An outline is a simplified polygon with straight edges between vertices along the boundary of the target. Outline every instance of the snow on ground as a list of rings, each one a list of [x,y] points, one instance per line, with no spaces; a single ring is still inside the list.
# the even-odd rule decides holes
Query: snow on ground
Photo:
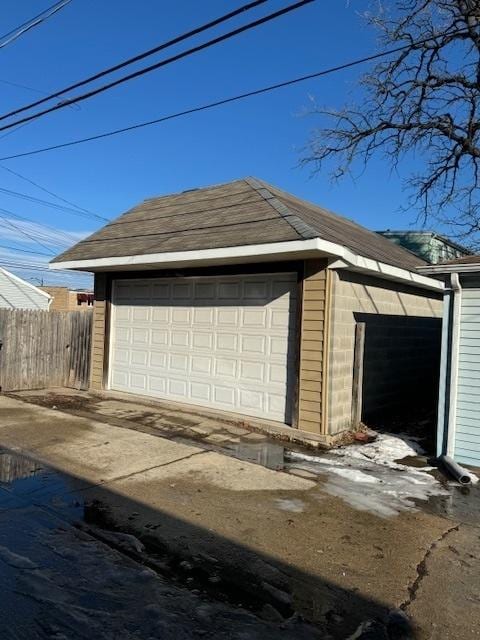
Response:
[[[290,468],[298,468],[326,476],[326,482],[321,487],[332,495],[338,496],[354,508],[369,511],[384,518],[397,515],[403,511],[416,509],[416,500],[427,500],[432,496],[449,495],[447,490],[430,472],[432,467],[414,467],[402,464],[401,460],[407,457],[414,457],[424,453],[418,440],[405,435],[380,434],[374,442],[366,444],[355,444],[332,450],[318,457],[292,451],[287,454]]]
[[[293,513],[299,513],[303,512],[305,508],[305,504],[302,500],[298,499],[289,499],[286,498],[282,499],[276,499],[275,503],[278,508],[285,511],[289,511]]]

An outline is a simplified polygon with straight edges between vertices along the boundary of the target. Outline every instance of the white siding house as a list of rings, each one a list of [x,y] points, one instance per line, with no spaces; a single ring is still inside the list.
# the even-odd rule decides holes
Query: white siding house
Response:
[[[50,295],[24,280],[4,269],[0,267],[0,308],[13,309],[23,309],[48,310],[52,299]]]
[[[438,412],[437,455],[445,454],[462,464],[480,467],[480,256],[469,256],[436,266],[421,268],[422,272],[445,277],[447,287],[444,300],[440,381]]]

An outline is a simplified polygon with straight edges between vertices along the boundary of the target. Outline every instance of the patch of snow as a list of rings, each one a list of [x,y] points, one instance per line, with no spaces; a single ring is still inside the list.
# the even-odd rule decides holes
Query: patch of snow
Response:
[[[394,469],[399,467],[398,461],[410,456],[414,457],[425,452],[418,442],[418,438],[412,438],[402,434],[397,435],[389,434],[379,434],[376,440],[367,444],[355,444],[332,450],[331,454],[349,458],[347,457],[363,460],[367,459],[379,464],[389,466]]]
[[[402,458],[419,456],[423,451],[417,439],[402,435],[380,434],[375,442],[364,444],[354,444],[329,451],[322,456],[313,456],[291,451],[287,456],[291,467],[303,469],[327,478],[321,488],[331,495],[339,497],[351,506],[357,509],[371,512],[381,517],[389,517],[397,515],[403,511],[416,509],[416,500],[427,501],[430,496],[447,495],[448,491],[429,473],[432,467],[412,467],[401,463]]]
[[[291,512],[296,513],[300,513],[304,511],[305,504],[302,500],[298,499],[276,499],[275,502],[278,508],[282,510]]]
[[[480,481],[479,480],[478,476],[469,469],[468,468],[468,472],[471,479],[472,484],[476,484]]]
[[[347,468],[341,468],[333,467],[331,470],[334,474],[352,481],[365,484],[373,484],[381,482],[379,479],[371,475],[367,474],[362,471],[357,469]]]

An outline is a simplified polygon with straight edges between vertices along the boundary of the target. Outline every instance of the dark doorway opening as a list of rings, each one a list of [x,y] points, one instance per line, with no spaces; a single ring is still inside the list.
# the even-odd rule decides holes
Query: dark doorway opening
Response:
[[[361,375],[354,371],[354,379],[359,380],[358,396],[361,400],[361,422],[377,430],[406,433],[423,438],[427,451],[433,451],[435,446],[436,422],[441,344],[441,319],[358,313],[354,315],[357,323],[355,365],[361,367]]]

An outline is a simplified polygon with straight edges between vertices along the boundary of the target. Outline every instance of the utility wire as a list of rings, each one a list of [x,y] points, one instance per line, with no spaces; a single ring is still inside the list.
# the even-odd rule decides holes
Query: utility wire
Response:
[[[8,227],[12,228],[37,244],[48,251],[50,255],[55,255],[56,252],[51,250],[48,246],[39,241],[38,239],[31,235],[23,229],[18,225],[14,223],[5,216],[0,213],[0,217]]]
[[[45,271],[50,272],[53,274],[60,272],[76,277],[83,275],[87,277],[86,274],[80,274],[72,272],[72,270],[60,269],[50,270],[47,263],[37,262],[30,262],[18,261],[14,259],[8,258],[3,259],[0,255],[0,263],[6,264],[7,262],[11,265],[13,265],[18,268],[20,268]]]
[[[72,278],[85,277],[89,277],[82,274],[71,273],[72,271],[56,269],[54,271],[48,268],[48,266],[43,267],[38,263],[20,263],[11,261],[7,259],[5,261],[0,255],[0,264],[11,269],[15,269],[33,271],[47,272],[53,276],[71,276]]]
[[[247,31],[255,28],[289,13],[315,1],[316,0],[300,0],[293,4],[219,36],[149,66],[136,71],[75,97],[63,101],[57,104],[28,116],[19,119],[0,127],[0,132],[30,121],[35,120],[47,114],[80,102],[111,89],[119,85],[137,78],[211,47]],[[0,120],[7,118],[11,113],[0,117]]]
[[[23,249],[18,247],[14,247],[0,244],[0,248],[30,254],[35,255],[39,255],[49,257],[52,255],[50,254],[40,252],[30,249]]]
[[[45,96],[49,96],[49,93],[43,90],[38,89],[30,86],[18,83],[3,79],[0,78],[0,83],[3,84],[35,93]],[[77,111],[81,110],[80,105],[67,105]]]
[[[0,37],[0,49],[6,46],[23,35],[23,34],[42,23],[69,4],[72,0],[61,0],[27,21]]]
[[[395,53],[431,40],[443,34],[436,35],[410,44],[397,47],[375,54],[302,76],[225,98],[151,120],[102,133],[46,147],[36,149],[0,158],[0,162],[39,154],[55,150],[69,147],[110,137],[179,118],[196,113],[209,110],[220,106],[263,94],[310,80],[328,75]],[[450,32],[450,35],[466,33],[463,29],[457,32]]]
[[[255,0],[213,20],[196,28],[158,45],[148,50],[88,77],[51,94],[46,97],[17,109],[10,112],[0,117],[1,120],[33,108],[73,90],[83,86],[123,68],[153,55],[165,49],[201,33],[252,9],[268,1],[269,0]]]
[[[73,242],[77,242],[78,238],[66,232],[35,221],[29,218],[22,216],[4,208],[0,208],[0,212],[2,212],[8,216],[28,224],[23,226],[23,229],[28,232],[32,233],[35,237],[51,243],[55,246],[64,246]]]
[[[53,246],[60,247],[78,242],[78,238],[68,234],[65,232],[32,220],[32,219],[21,216],[1,207],[0,211],[15,219],[28,224],[23,224],[23,228],[27,231],[31,233],[37,238],[49,243]]]
[[[17,172],[3,165],[0,165],[0,168],[21,179],[25,181],[51,196],[64,203],[71,206],[80,211],[94,216],[98,216],[94,212],[79,206],[72,202],[47,189],[36,182]]]
[[[47,206],[58,210],[63,211],[86,218],[93,218],[109,222],[109,219],[97,214],[84,213],[76,209],[41,199],[30,195],[15,191],[0,187],[0,192],[10,196],[19,198],[45,206]]]

